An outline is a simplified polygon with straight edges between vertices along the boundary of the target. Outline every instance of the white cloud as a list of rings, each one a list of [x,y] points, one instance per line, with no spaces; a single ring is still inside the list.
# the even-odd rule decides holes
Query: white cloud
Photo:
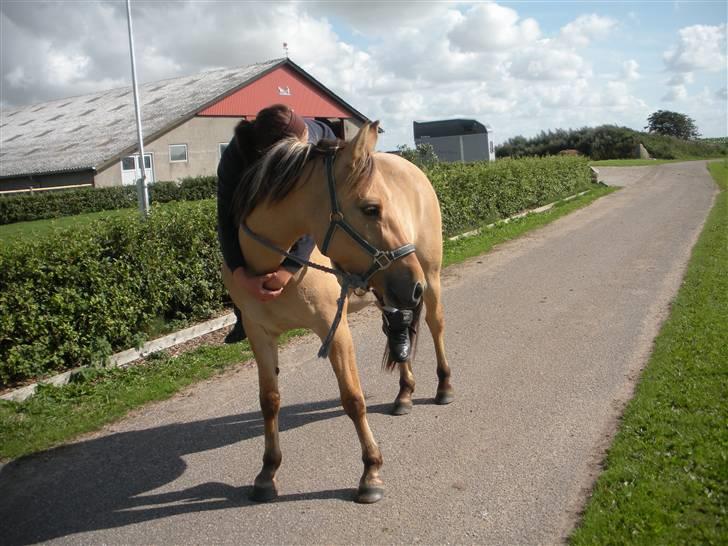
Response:
[[[685,72],[674,74],[667,82],[667,86],[679,86],[694,83],[694,75],[690,72]]]
[[[382,121],[385,131],[378,146],[392,150],[397,144],[412,143],[412,121],[470,116],[493,126],[501,139],[520,134],[530,135],[549,128],[626,122],[633,118],[643,125],[646,106],[624,83],[639,76],[638,62],[617,57],[612,81],[604,83],[604,75],[595,77],[592,68],[600,59],[578,47],[609,35],[617,22],[597,15],[578,17],[553,36],[543,37],[538,22],[522,15],[525,8],[514,9],[493,3],[462,5],[440,2],[413,3],[399,2],[320,2],[267,3],[261,2],[153,2],[132,4],[140,79],[146,81],[195,73],[212,67],[239,66],[283,56],[282,42],[288,42],[291,59],[365,115]],[[85,93],[130,83],[124,7],[117,2],[83,4],[15,3],[9,8],[2,4],[2,29],[3,101],[19,104]],[[59,81],[50,81],[46,72],[50,50],[61,55],[55,64]],[[49,23],[68,19],[68,28]]]
[[[32,80],[26,76],[24,68],[21,66],[16,66],[13,70],[7,73],[4,77],[5,79],[11,86],[19,88],[28,86]]]
[[[720,71],[726,69],[726,23],[718,26],[702,25],[695,25],[683,28],[679,32],[679,39],[677,44],[663,54],[663,59],[668,69],[675,72],[692,72],[698,70]]]
[[[639,73],[639,66],[638,62],[633,59],[622,62],[622,78],[626,81],[635,81],[641,77]]]
[[[540,35],[539,25],[535,20],[530,18],[519,20],[518,14],[515,10],[492,3],[487,3],[476,5],[469,9],[447,35],[451,43],[458,49],[468,52],[480,52],[501,51],[521,47],[538,39]]]
[[[539,81],[572,80],[593,75],[590,66],[581,56],[573,51],[556,47],[553,42],[544,41],[537,46],[521,49],[513,55],[513,59],[510,65],[510,73],[515,77],[522,79]]]
[[[568,44],[581,47],[586,46],[592,41],[605,38],[617,25],[617,21],[609,17],[606,17],[594,14],[582,15],[573,21],[561,28],[560,35],[561,40]]]
[[[724,86],[716,91],[715,93],[715,97],[719,100],[726,101],[728,101],[728,87]]]
[[[88,56],[80,54],[70,55],[59,52],[50,52],[47,57],[47,65],[46,67],[48,80],[63,85],[84,78],[87,74],[91,59]]]
[[[669,102],[673,102],[682,100],[686,99],[688,95],[686,87],[683,85],[675,85],[670,87],[668,91],[662,98],[663,101]]]

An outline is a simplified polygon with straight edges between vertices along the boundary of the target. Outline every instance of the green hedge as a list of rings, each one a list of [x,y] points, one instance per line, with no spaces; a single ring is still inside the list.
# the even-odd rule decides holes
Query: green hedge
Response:
[[[147,222],[134,216],[111,218],[78,228],[56,231],[41,239],[26,238],[0,246],[0,386],[81,365],[100,361],[110,354],[140,343],[152,325],[162,320],[203,319],[222,308],[225,295],[220,273],[221,257],[217,246],[215,200],[155,205]],[[590,186],[589,167],[583,158],[556,157],[468,164],[438,164],[427,170],[441,201],[445,234],[451,234],[573,193]]]
[[[594,160],[634,158],[638,144],[642,143],[653,158],[664,159],[687,159],[725,156],[728,152],[728,144],[720,139],[708,139],[684,140],[669,136],[652,133],[639,132],[629,128],[612,125],[605,125],[593,128],[589,127],[566,130],[561,129],[545,131],[534,137],[527,139],[521,136],[514,137],[496,147],[497,158],[557,155],[562,150],[573,149]]]
[[[0,385],[83,364],[98,362],[115,351],[133,346],[144,340],[145,331],[160,320],[203,319],[222,306],[224,292],[220,272],[220,262],[215,223],[215,201],[207,200],[194,203],[174,203],[162,206],[155,205],[148,221],[142,221],[135,216],[128,218],[112,218],[82,227],[55,232],[45,239],[20,241],[0,247]]]
[[[136,207],[138,202],[136,186],[117,186],[106,188],[85,188],[0,196],[0,225],[33,220],[53,218],[100,211]],[[174,201],[209,199],[215,196],[216,188],[216,177],[212,176],[182,178],[179,183],[164,181],[157,182],[149,185],[149,198],[151,203],[163,203]]]
[[[505,159],[493,163],[481,162],[468,164],[452,163],[441,163],[431,167],[425,171],[436,189],[443,214],[443,232],[447,235],[458,233],[496,219],[507,217],[520,211],[548,203],[560,197],[586,189],[591,186],[590,171],[586,159],[575,157],[549,157],[545,158]]]

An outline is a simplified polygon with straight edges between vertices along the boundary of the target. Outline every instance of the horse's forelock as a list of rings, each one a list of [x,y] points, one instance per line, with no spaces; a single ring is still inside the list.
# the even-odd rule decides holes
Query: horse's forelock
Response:
[[[284,199],[295,187],[307,163],[312,158],[339,152],[351,144],[340,140],[324,140],[315,145],[302,142],[296,138],[288,138],[280,141],[269,148],[263,156],[244,172],[234,198],[235,207],[238,212],[238,221],[242,221],[259,205],[269,200],[275,203]],[[367,187],[371,182],[375,167],[372,153],[366,153],[353,161],[345,182],[347,189],[356,191]]]
[[[239,216],[239,221],[243,220],[259,205],[268,200],[276,202],[285,198],[295,186],[298,179],[307,162],[313,146],[294,137],[281,140],[269,148],[262,157],[247,169],[243,174],[235,194],[235,206]]]

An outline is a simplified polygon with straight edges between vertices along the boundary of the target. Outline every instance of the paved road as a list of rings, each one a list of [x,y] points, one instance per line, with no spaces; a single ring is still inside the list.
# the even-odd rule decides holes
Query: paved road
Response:
[[[353,327],[372,429],[383,451],[387,497],[377,505],[357,505],[350,501],[361,469],[358,443],[353,428],[339,407],[334,377],[326,362],[315,359],[317,342],[304,338],[283,351],[281,367],[283,464],[279,476],[282,496],[274,503],[259,506],[246,500],[262,457],[262,423],[257,406],[255,369],[244,367],[195,387],[172,400],[151,406],[89,439],[5,466],[0,472],[0,540],[6,544],[36,542],[130,544],[467,543],[500,544],[559,543],[570,530],[592,482],[618,416],[678,286],[691,249],[716,192],[702,162],[639,168],[602,169],[604,178],[626,188],[543,229],[498,248],[494,253],[447,270],[444,295],[448,328],[448,350],[458,399],[445,408],[431,403],[435,389],[434,352],[428,337],[423,337],[418,353],[416,406],[410,416],[395,418],[386,414],[396,391],[396,377],[379,372],[382,339],[376,314],[361,315]]]

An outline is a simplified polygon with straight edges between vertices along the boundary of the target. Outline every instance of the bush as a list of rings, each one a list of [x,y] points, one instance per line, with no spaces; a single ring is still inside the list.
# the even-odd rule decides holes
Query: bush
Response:
[[[422,144],[418,144],[414,149],[406,145],[402,145],[398,146],[397,151],[398,154],[414,164],[421,168],[426,168],[434,165],[438,163],[439,159],[432,145],[430,144]]]
[[[104,360],[110,353],[139,344],[155,323],[206,318],[223,307],[225,293],[220,272],[221,257],[216,236],[216,204],[212,199],[186,203],[154,204],[146,222],[135,215],[102,219],[85,226],[50,232],[46,238],[24,238],[0,246],[0,386],[37,376]],[[543,159],[505,160],[493,163],[435,164],[426,170],[441,201],[445,234],[453,234],[590,187],[589,169],[585,158],[555,157]],[[181,181],[180,191],[195,197],[214,190],[215,185],[198,179]],[[175,193],[169,186],[157,186],[159,200],[164,192]]]
[[[117,186],[105,188],[85,188],[0,196],[0,225],[41,219],[54,218],[92,212],[137,207],[138,203],[136,186]],[[201,176],[182,179],[179,183],[164,181],[157,182],[149,185],[149,195],[150,203],[163,203],[173,201],[208,199],[215,196],[216,188],[216,176]]]
[[[196,203],[181,203],[153,207],[153,213],[146,222],[135,217],[106,219],[83,227],[56,232],[44,239],[23,240],[0,247],[0,385],[50,372],[100,361],[114,351],[133,346],[143,340],[143,332],[161,316],[167,320],[204,318],[222,307],[224,289],[220,273],[221,258],[219,253],[215,225],[215,203],[209,200]]]
[[[725,142],[706,140],[683,140],[668,136],[640,132],[624,127],[604,125],[594,128],[585,127],[575,130],[567,130],[543,131],[534,138],[528,139],[521,136],[514,137],[496,148],[497,157],[523,157],[557,155],[561,150],[574,149],[594,160],[611,159],[626,159],[634,157],[639,142],[643,144],[652,157],[663,159],[688,159],[720,156],[728,154],[728,147]]]
[[[565,195],[577,192],[591,186],[590,172],[586,158],[556,156],[548,158],[505,159],[494,162],[458,163],[441,163],[425,170],[439,197],[442,211],[444,234],[451,235],[499,218],[503,218],[523,210],[545,204]]]

